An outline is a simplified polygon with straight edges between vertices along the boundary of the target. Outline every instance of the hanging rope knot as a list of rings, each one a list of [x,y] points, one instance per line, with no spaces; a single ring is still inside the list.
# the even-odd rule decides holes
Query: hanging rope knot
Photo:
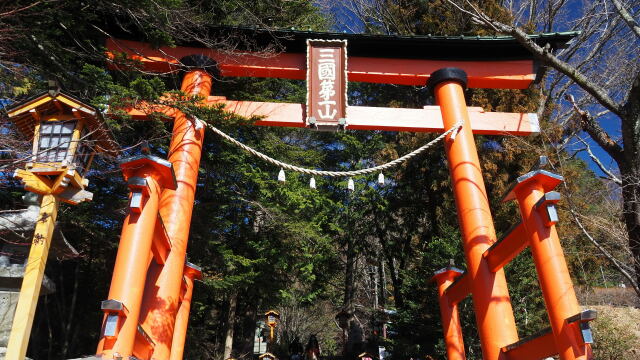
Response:
[[[195,130],[198,131],[202,129],[204,125],[203,124],[205,123],[198,118],[194,116],[189,116],[188,119],[192,124]]]
[[[454,127],[452,133],[451,131],[450,141],[455,141],[455,139],[458,134],[462,129],[463,125],[463,120],[457,122],[456,126],[459,122],[460,125]]]

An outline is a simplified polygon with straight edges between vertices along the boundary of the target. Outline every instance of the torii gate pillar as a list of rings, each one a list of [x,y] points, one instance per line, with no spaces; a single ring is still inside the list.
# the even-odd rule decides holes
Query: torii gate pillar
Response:
[[[204,138],[204,126],[180,112],[175,116],[168,160],[173,164],[177,185],[175,190],[165,189],[161,196],[159,213],[164,222],[167,234],[171,242],[171,250],[156,280],[147,284],[145,295],[146,301],[143,305],[141,316],[142,323],[155,341],[152,359],[168,360],[171,356],[175,322],[183,286],[183,271],[186,259],[186,253],[198,175],[199,166]],[[210,64],[196,64],[202,67],[187,72],[182,80],[181,90],[189,95],[209,96],[212,84],[212,76],[203,69]],[[193,61],[206,59],[199,57]]]
[[[464,95],[467,79],[466,73],[462,69],[452,68],[444,68],[431,74],[429,85],[434,91],[435,98],[440,107],[445,128],[452,128],[462,118],[464,123],[459,132],[450,134],[445,140],[445,149],[448,159],[467,267],[468,276],[470,276],[475,314],[484,360],[506,359],[500,348],[519,340],[504,271],[501,269],[495,272],[491,271],[483,254],[496,240],[494,225],[470,122]],[[454,141],[452,134],[456,134]]]

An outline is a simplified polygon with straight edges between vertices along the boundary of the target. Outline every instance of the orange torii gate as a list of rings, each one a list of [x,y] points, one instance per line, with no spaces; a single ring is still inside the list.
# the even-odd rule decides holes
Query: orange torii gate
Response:
[[[557,220],[554,204],[560,199],[552,190],[563,178],[540,169],[522,176],[505,200],[518,199],[523,221],[501,241],[497,241],[473,134],[514,135],[523,136],[540,132],[535,114],[487,113],[480,108],[466,107],[464,92],[465,87],[519,89],[528,87],[536,78],[536,64],[527,51],[511,38],[378,36],[228,28],[222,30],[242,33],[252,39],[268,43],[277,39],[285,50],[272,56],[245,51],[235,53],[188,46],[153,48],[148,44],[128,40],[108,39],[107,48],[112,59],[118,52],[138,61],[146,71],[166,72],[188,67],[180,88],[183,92],[204,96],[203,105],[224,104],[226,109],[243,116],[259,115],[265,117],[255,125],[302,127],[318,126],[304,104],[293,104],[235,101],[209,95],[213,79],[209,71],[217,71],[220,75],[304,79],[308,76],[306,40],[328,41],[347,40],[350,55],[344,72],[349,81],[430,86],[438,105],[418,109],[405,109],[349,106],[345,117],[335,122],[335,128],[398,131],[443,132],[461,123],[460,131],[447,135],[445,145],[457,207],[467,265],[466,274],[452,267],[439,271],[434,278],[438,284],[447,355],[450,360],[466,358],[456,304],[468,294],[472,296],[484,359],[540,359],[558,353],[561,359],[591,359],[589,323],[594,313],[580,311],[554,225]],[[184,263],[204,131],[202,124],[173,109],[161,108],[173,120],[174,126],[168,161],[150,156],[142,156],[126,160],[121,166],[131,190],[130,212],[124,224],[109,297],[101,306],[105,314],[98,354],[104,359],[181,359],[194,277],[200,276],[199,269]],[[502,267],[527,246],[531,247],[551,324],[551,330],[529,339],[519,339],[504,273]],[[574,33],[531,35],[534,40],[556,48],[572,38]],[[146,111],[130,109],[133,118],[146,119]]]

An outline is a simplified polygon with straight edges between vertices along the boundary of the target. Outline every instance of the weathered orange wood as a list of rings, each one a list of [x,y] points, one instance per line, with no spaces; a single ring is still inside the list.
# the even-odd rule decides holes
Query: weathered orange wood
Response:
[[[441,132],[445,131],[439,106],[426,106],[422,109],[351,106],[347,110],[347,129],[360,130],[404,131],[421,132]],[[224,103],[226,110],[245,117],[263,117],[253,125],[268,126],[295,127],[305,127],[305,106],[301,104],[242,101],[227,100],[223,97],[210,96],[205,103],[211,105]],[[481,107],[468,107],[469,116],[474,134],[525,136],[539,133],[540,129],[536,114],[524,113],[485,112]],[[178,114],[174,109],[160,106],[148,106],[141,104],[138,109],[129,109],[128,114],[134,118],[143,120],[152,112],[161,112],[172,118]]]
[[[442,120],[439,106],[426,106],[422,109],[406,109],[371,107],[362,107],[354,106],[348,108],[347,128],[359,130],[413,131],[411,132],[442,132],[446,130]],[[481,107],[467,107],[472,128],[474,134],[524,136],[539,133],[539,127],[537,115],[528,113],[485,112]]]
[[[523,224],[519,223],[502,239],[490,247],[483,255],[487,261],[489,268],[494,272],[502,268],[520,253],[528,246],[527,235]]]
[[[528,87],[535,78],[533,60],[474,61],[463,61],[348,57],[348,81],[423,86],[427,82],[431,73],[443,67],[457,67],[466,71],[469,79],[468,86],[474,88],[524,89]],[[109,38],[106,44],[109,56],[113,58],[115,53],[123,53],[140,62],[147,71],[164,73],[179,70],[179,60],[189,55],[203,54],[216,61],[222,76],[255,77],[268,77],[304,80],[306,76],[306,53],[277,53],[272,55],[261,53],[220,51],[206,48],[188,47],[162,47],[156,50],[148,43]]]
[[[465,272],[453,282],[445,289],[445,293],[450,304],[457,304],[466,298],[471,292],[471,286],[469,278]]]
[[[462,332],[457,305],[457,302],[452,302],[449,297],[446,291],[455,280],[458,277],[462,275],[462,271],[451,267],[437,271],[432,279],[436,281],[438,286],[439,304],[441,315],[441,319],[445,341],[445,345],[447,354],[447,360],[464,360],[466,359]]]
[[[147,188],[147,195],[140,213],[130,212],[124,221],[108,298],[121,302],[128,310],[127,316],[120,316],[116,337],[108,337],[102,336],[98,345],[97,354],[102,355],[105,359],[114,358],[115,354],[127,358],[133,355],[134,346],[144,289],[149,256],[152,243],[153,233],[157,217],[161,187],[158,180],[160,176],[152,166],[142,166],[132,175],[146,180]],[[103,331],[107,317],[106,313],[103,322]]]
[[[142,324],[156,344],[153,355],[155,360],[169,360],[174,333],[174,326],[182,287],[184,266],[198,175],[199,165],[204,137],[204,126],[199,127],[183,113],[178,112],[175,117],[168,160],[172,163],[178,187],[174,190],[167,189],[162,193],[159,211],[171,243],[171,249],[149,296],[144,296],[150,300],[145,302],[142,313],[143,319]],[[208,97],[212,84],[212,77],[204,70],[194,70],[185,74],[181,88],[186,93]]]
[[[464,96],[462,79],[446,78],[433,85],[435,89],[434,94],[442,112],[442,116],[446,129],[453,126],[461,119],[464,124],[454,140],[451,134],[445,138],[445,150],[447,154],[467,266],[467,275],[470,279],[472,296],[479,336],[482,347],[483,359],[488,360],[506,359],[500,348],[519,340],[505,276],[503,270],[492,272],[482,254],[496,241],[496,236],[487,195]],[[447,72],[436,72],[433,78],[437,78]]]
[[[544,208],[537,209],[539,200],[558,183],[558,176],[554,179],[550,174],[538,171],[531,176],[522,181],[516,185],[513,191],[517,199],[534,261],[555,341],[556,349],[561,360],[581,360],[592,359],[590,345],[584,343],[578,327],[579,323],[568,323],[567,319],[579,313],[581,309],[578,303],[561,245],[554,225],[548,226],[541,212]]]
[[[153,257],[157,263],[163,265],[165,262],[171,249],[171,243],[168,235],[164,227],[162,219],[158,216],[156,223],[151,251],[152,251]]]
[[[503,350],[508,360],[539,360],[558,354],[552,332],[550,331],[546,333],[528,340],[523,339],[522,341],[510,346],[504,348]]]
[[[202,279],[202,273],[199,267],[189,263],[186,263],[184,270],[184,291],[177,314],[175,323],[173,339],[171,349],[170,360],[182,360],[183,356],[187,330],[191,303],[194,285],[194,280],[198,279]]]

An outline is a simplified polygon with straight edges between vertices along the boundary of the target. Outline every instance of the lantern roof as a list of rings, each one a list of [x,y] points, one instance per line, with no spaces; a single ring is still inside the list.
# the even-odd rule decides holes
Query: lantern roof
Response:
[[[279,317],[280,316],[279,312],[278,312],[275,310],[269,310],[264,314],[267,315],[274,315]]]
[[[270,353],[271,352],[266,352],[262,354],[257,358],[261,359],[276,359],[276,357],[275,355]]]
[[[98,110],[70,95],[57,91],[47,91],[12,105],[6,109],[9,118],[16,126],[20,133],[32,141],[36,125],[44,117],[52,115],[71,115],[85,121],[90,131],[93,132],[92,138],[96,144],[95,151],[114,155],[119,152],[120,148],[104,119],[102,114]]]

